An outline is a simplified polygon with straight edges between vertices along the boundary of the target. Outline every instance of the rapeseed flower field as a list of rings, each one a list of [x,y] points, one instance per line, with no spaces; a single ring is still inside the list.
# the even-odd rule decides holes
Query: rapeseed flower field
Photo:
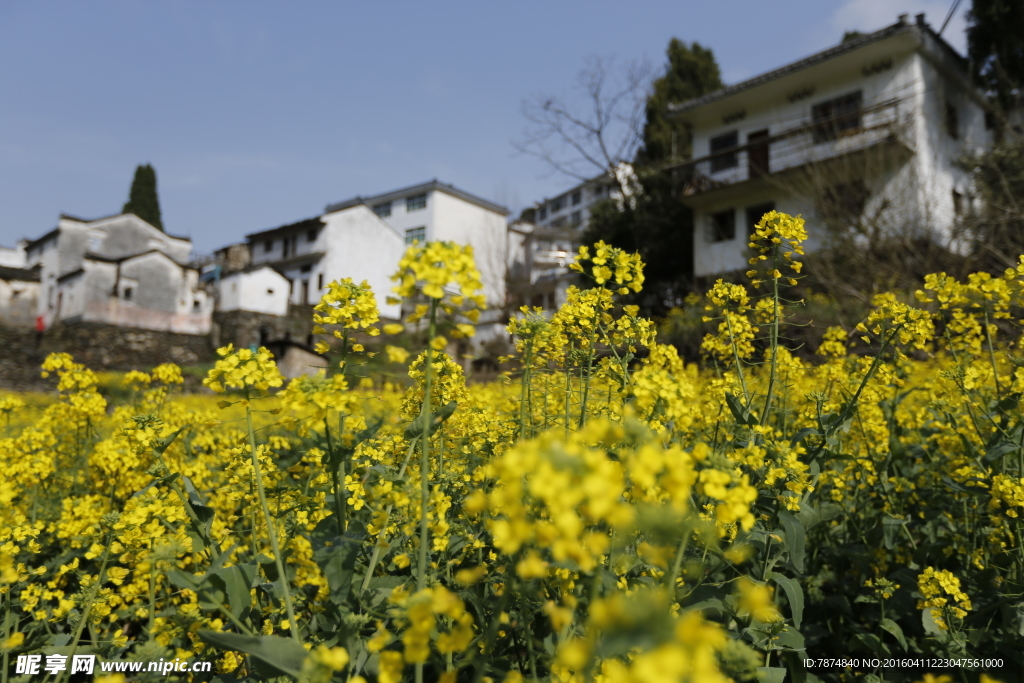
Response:
[[[813,362],[786,346],[790,315],[801,304],[784,298],[801,276],[803,220],[771,211],[751,237],[750,286],[718,282],[706,294],[705,366],[685,365],[673,347],[657,343],[656,325],[620,300],[644,285],[640,259],[604,244],[581,249],[574,266],[588,286],[570,288],[566,303],[551,317],[527,308],[509,322],[516,370],[497,383],[467,385],[461,364],[444,352],[449,339],[470,335],[484,302],[471,249],[450,243],[413,244],[400,262],[394,294],[417,304],[403,325],[426,332],[422,350],[386,345],[388,358],[407,365],[409,382],[402,386],[358,376],[368,352],[358,340],[402,332],[402,324],[380,325],[374,291],[348,280],[332,283],[314,313],[322,350],[335,358],[331,371],[284,382],[268,351],[226,348],[205,382],[217,397],[180,396],[181,371],[169,364],[123,377],[132,398],[113,406],[97,391],[97,375],[66,354],[50,355],[41,371],[58,379],[58,398],[47,404],[13,395],[0,396],[0,637],[5,681],[39,679],[12,672],[19,656],[91,654],[114,661],[200,660],[212,670],[178,676],[193,681],[498,682],[961,681],[1019,680],[1024,654],[1024,414],[1024,356],[1018,324],[1024,304],[1024,263],[998,277],[979,272],[962,283],[944,274],[930,275],[912,300],[883,293],[855,329],[829,328]]]

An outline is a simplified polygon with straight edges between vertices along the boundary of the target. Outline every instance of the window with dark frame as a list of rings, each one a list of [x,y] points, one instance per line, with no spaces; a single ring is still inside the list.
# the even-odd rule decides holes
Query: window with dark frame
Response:
[[[551,201],[551,212],[554,213],[559,211],[565,207],[566,203],[565,197],[560,197]]]
[[[318,281],[317,288],[318,290],[322,290],[324,286],[324,277],[323,273],[319,273],[318,276],[317,283]]]
[[[274,246],[274,240],[266,240],[264,243],[264,253],[268,253],[272,251]]]
[[[392,201],[377,204],[372,207],[373,212],[380,217],[383,218],[389,217],[391,215],[392,207]]]
[[[410,245],[416,242],[422,243],[425,242],[425,226],[415,227],[417,228],[406,229],[405,243]]]
[[[315,228],[307,230],[307,242],[312,242],[316,241],[318,234],[318,230]]]
[[[747,236],[752,235],[757,224],[765,214],[775,210],[775,206],[774,202],[767,202],[747,207],[746,214]]]
[[[300,271],[303,273],[307,273],[311,272],[311,265],[305,265],[301,267]]]
[[[712,156],[710,161],[712,173],[738,166],[738,155],[734,152],[727,152],[725,151],[738,146],[738,131],[730,132],[710,139],[710,152]]]
[[[954,213],[955,216],[960,217],[965,214],[965,203],[963,194],[953,189],[952,194]]]
[[[571,214],[570,220],[570,224],[574,227],[578,227],[582,222],[582,215],[581,211],[576,211]]]
[[[128,301],[132,300],[133,294],[133,287],[125,287],[123,291],[123,296],[124,300]]]
[[[538,220],[545,220],[547,217],[547,206],[543,206],[538,209],[537,216]]]
[[[408,212],[425,209],[426,207],[426,194],[421,194],[419,195],[411,196],[406,199],[406,208]]]
[[[571,202],[573,206],[580,204],[582,200],[582,193],[579,189],[571,195]]]
[[[959,135],[958,110],[954,103],[947,101],[945,104],[945,116],[944,118],[946,131],[949,136],[954,139],[958,139]]]
[[[834,140],[843,135],[861,128],[862,92],[858,90],[827,101],[821,102],[812,106],[813,140],[815,144]]]
[[[723,242],[735,239],[735,209],[731,208],[727,210],[711,214],[709,218],[709,227],[708,238],[710,242]]]

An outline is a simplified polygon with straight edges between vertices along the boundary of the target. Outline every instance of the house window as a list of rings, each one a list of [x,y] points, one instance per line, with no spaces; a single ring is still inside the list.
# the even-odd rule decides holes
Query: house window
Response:
[[[311,272],[311,265],[305,265],[301,267],[300,272],[304,273],[308,273]]]
[[[747,236],[752,235],[756,225],[766,213],[774,210],[775,206],[774,202],[764,203],[746,208],[746,214]]]
[[[390,217],[392,208],[392,202],[389,201],[373,205],[372,209],[375,214],[382,218]]]
[[[287,237],[283,239],[282,252],[282,258],[287,258],[289,254],[289,245],[290,241]]]
[[[314,228],[307,231],[307,242],[312,242],[316,241],[318,234],[318,230]]]
[[[559,211],[565,207],[565,197],[562,197],[552,200],[551,205],[551,212],[554,213]]]
[[[559,228],[565,226],[567,218],[563,216],[551,222],[550,226],[554,228]]]
[[[947,134],[954,139],[958,139],[959,135],[958,116],[958,111],[956,105],[948,100],[945,104],[945,116],[944,120]]]
[[[406,208],[408,212],[425,209],[426,207],[426,194],[421,194],[406,198]]]
[[[274,240],[266,240],[264,243],[264,253],[268,253],[272,251],[274,247]]]
[[[727,152],[725,151],[734,148],[738,145],[738,131],[731,132],[710,139],[711,167],[712,173],[737,166],[739,161],[735,152]]]
[[[604,193],[604,186],[600,185],[599,185],[595,187],[594,186],[593,193],[595,197],[599,197],[603,195]]]
[[[547,217],[547,206],[543,206],[539,208],[537,215],[539,221],[544,221]]]
[[[425,242],[425,226],[421,226],[415,228],[407,229],[405,239],[406,244],[412,244],[416,242],[422,243]]]
[[[580,204],[582,199],[582,193],[579,189],[571,195],[571,202],[573,206]]]
[[[964,206],[963,195],[959,192],[953,189],[952,196],[954,212],[955,216],[962,216],[964,212]]]
[[[728,210],[711,214],[709,218],[708,233],[708,241],[713,242],[721,242],[730,241],[735,238],[735,209],[728,209]]]
[[[573,227],[578,227],[582,222],[582,218],[581,211],[576,211],[571,214],[570,223]]]
[[[813,140],[815,144],[832,140],[849,131],[855,131],[861,127],[862,91],[856,91],[812,106]]]
[[[309,295],[309,280],[303,280],[301,284],[301,303],[308,303]]]
[[[318,274],[317,286],[318,290],[322,290],[324,285],[324,278],[323,273],[319,273],[321,274]]]
[[[198,313],[201,309],[201,302],[198,300],[194,300],[193,305],[193,311]]]
[[[268,288],[266,291],[266,292],[268,296],[272,296],[274,293],[274,289],[272,288]]]
[[[125,287],[123,291],[123,296],[124,300],[128,301],[132,300],[133,294],[133,287]]]

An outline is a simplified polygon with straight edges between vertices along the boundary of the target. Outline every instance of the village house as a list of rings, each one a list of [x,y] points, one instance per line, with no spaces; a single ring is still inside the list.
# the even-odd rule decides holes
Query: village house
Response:
[[[522,213],[521,218],[509,224],[509,262],[508,266],[510,295],[517,305],[526,305],[551,310],[557,309],[565,300],[565,292],[576,277],[569,267],[582,242],[583,235],[589,225],[591,209],[598,203],[609,199],[622,201],[618,182],[606,174],[583,182],[550,199],[541,200]],[[631,166],[623,164],[618,173],[632,174]]]
[[[753,226],[769,209],[803,215],[812,229],[809,250],[824,245],[835,231],[846,231],[856,239],[923,232],[951,249],[958,249],[957,219],[973,207],[970,174],[956,164],[965,154],[977,153],[992,143],[992,121],[986,115],[986,102],[970,81],[966,60],[933,31],[921,14],[912,22],[903,14],[897,23],[756,77],[675,106],[673,112],[691,127],[694,158],[675,167],[686,179],[682,201],[694,210],[694,275],[699,278],[747,268],[749,234]]]
[[[506,238],[508,209],[495,203],[434,179],[428,182],[369,197],[357,197],[327,206],[327,216],[361,205],[367,206],[401,236],[404,244],[431,241],[448,241],[472,246],[490,309],[500,309],[506,304],[505,283],[507,252]],[[392,289],[393,283],[389,283],[384,289],[374,288],[379,300]],[[386,267],[386,273],[389,277],[397,266],[397,258]],[[369,256],[361,253],[360,258]]]
[[[57,322],[95,322],[124,327],[198,335],[207,334],[210,329],[213,301],[199,284],[199,271],[190,264],[192,244],[189,238],[168,235],[132,214],[123,214],[89,221],[62,214],[55,229],[25,245],[26,268],[38,269],[39,291],[35,313],[38,326],[47,327]]]

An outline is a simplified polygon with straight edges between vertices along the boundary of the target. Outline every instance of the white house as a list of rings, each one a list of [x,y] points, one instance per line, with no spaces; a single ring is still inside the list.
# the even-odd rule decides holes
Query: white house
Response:
[[[251,263],[246,272],[224,278],[220,287],[220,310],[251,310],[282,315],[287,311],[287,304],[314,304],[319,302],[326,283],[348,277],[357,282],[368,281],[375,294],[383,317],[400,318],[400,306],[385,303],[392,284],[389,278],[396,268],[405,247],[404,236],[377,215],[366,204],[360,203],[337,208],[331,207],[321,216],[247,235]],[[280,311],[282,301],[272,304],[269,300],[279,295],[285,291],[284,310]],[[230,290],[233,285],[239,286],[237,298]],[[270,268],[280,276],[276,280]]]
[[[416,241],[449,241],[472,246],[490,308],[500,309],[505,303],[505,279],[507,255],[506,218],[509,212],[507,208],[436,180],[370,197],[359,197],[327,206],[326,220],[332,214],[360,206],[368,207],[400,235],[405,245]],[[393,273],[399,259],[395,258],[386,269],[387,276]],[[382,291],[388,293],[393,285],[389,284],[384,290],[375,289],[380,300]],[[361,258],[376,259],[364,251]],[[352,248],[361,249],[360,244],[354,244]]]
[[[962,155],[982,150],[992,142],[984,99],[970,83],[966,61],[925,23],[923,13],[912,23],[903,14],[897,23],[782,67],[674,107],[674,114],[691,126],[694,158],[682,165],[692,170],[682,200],[694,210],[694,276],[703,277],[746,268],[748,235],[754,223],[769,209],[804,215],[812,234],[808,249],[822,244],[832,229],[856,224],[878,234],[900,234],[925,229],[952,248],[956,248],[956,216],[969,210],[973,201],[969,175],[955,164]]]
[[[618,181],[606,174],[585,181],[552,198],[546,198],[536,203],[522,214],[521,219],[509,224],[509,285],[516,303],[552,310],[564,303],[566,290],[576,277],[568,268],[583,241],[582,237],[589,224],[591,211],[595,204],[610,199],[618,202],[622,199]],[[632,166],[623,163],[618,170],[619,175],[627,176],[632,174]]]
[[[239,310],[280,316],[287,315],[291,285],[288,279],[267,264],[257,264],[225,275],[219,280],[217,309],[221,311],[234,311]]]
[[[0,324],[7,326],[25,326],[32,325],[35,319],[39,292],[39,274],[38,269],[29,269],[0,265]]]
[[[27,268],[38,268],[40,281],[36,316],[47,326],[55,322],[91,321],[138,328],[204,335],[210,330],[212,302],[198,283],[198,271],[189,264],[192,247],[190,239],[168,235],[132,214],[122,214],[90,221],[61,214],[56,228],[25,246]]]

